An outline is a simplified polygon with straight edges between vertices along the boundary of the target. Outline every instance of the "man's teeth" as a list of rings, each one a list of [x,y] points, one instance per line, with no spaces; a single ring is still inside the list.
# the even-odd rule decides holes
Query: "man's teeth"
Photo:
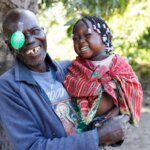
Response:
[[[40,47],[39,45],[38,47],[37,47],[33,49],[28,50],[26,53],[27,55],[30,54],[35,54],[39,51]]]
[[[84,52],[89,50],[89,48],[87,47],[82,47],[81,50],[81,52]]]

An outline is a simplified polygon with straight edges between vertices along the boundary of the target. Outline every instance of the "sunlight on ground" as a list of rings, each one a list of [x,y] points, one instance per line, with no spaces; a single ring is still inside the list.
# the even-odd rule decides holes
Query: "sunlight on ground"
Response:
[[[143,113],[144,112],[149,112],[150,114],[150,109],[145,107],[143,107],[141,112]]]

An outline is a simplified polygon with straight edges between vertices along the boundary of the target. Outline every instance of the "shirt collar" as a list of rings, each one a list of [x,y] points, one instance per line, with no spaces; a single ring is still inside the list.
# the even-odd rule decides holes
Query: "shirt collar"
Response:
[[[37,84],[33,77],[32,76],[32,75],[30,71],[21,61],[17,59],[16,61],[15,74],[15,80],[18,81],[24,81],[30,84],[32,84],[37,85]],[[55,68],[53,69],[57,70],[57,67],[52,60],[48,54],[47,53],[46,59],[45,59],[48,64],[49,68]]]

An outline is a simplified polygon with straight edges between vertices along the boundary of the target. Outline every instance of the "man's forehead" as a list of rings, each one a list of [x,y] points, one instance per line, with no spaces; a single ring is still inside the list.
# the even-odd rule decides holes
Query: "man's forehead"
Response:
[[[8,23],[10,28],[11,25],[11,28],[14,28],[22,26],[29,26],[38,25],[38,22],[36,17],[33,13],[26,11],[28,12],[24,11],[26,12],[23,11],[23,12],[16,14],[9,15],[12,16],[8,18]]]
[[[9,24],[7,28],[9,28],[7,29],[11,31],[14,30],[12,31],[21,30],[29,29],[39,26],[37,23],[38,22],[29,21],[28,19],[28,21],[24,21],[12,22]]]
[[[23,28],[24,24],[25,23],[19,21],[17,22],[10,22],[10,25],[9,23],[7,27],[10,31],[11,29],[16,30],[20,28],[20,29]]]

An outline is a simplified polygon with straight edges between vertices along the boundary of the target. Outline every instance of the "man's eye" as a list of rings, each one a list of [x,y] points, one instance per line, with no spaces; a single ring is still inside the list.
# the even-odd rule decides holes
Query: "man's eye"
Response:
[[[35,34],[37,34],[41,32],[41,29],[34,29],[32,32]]]

